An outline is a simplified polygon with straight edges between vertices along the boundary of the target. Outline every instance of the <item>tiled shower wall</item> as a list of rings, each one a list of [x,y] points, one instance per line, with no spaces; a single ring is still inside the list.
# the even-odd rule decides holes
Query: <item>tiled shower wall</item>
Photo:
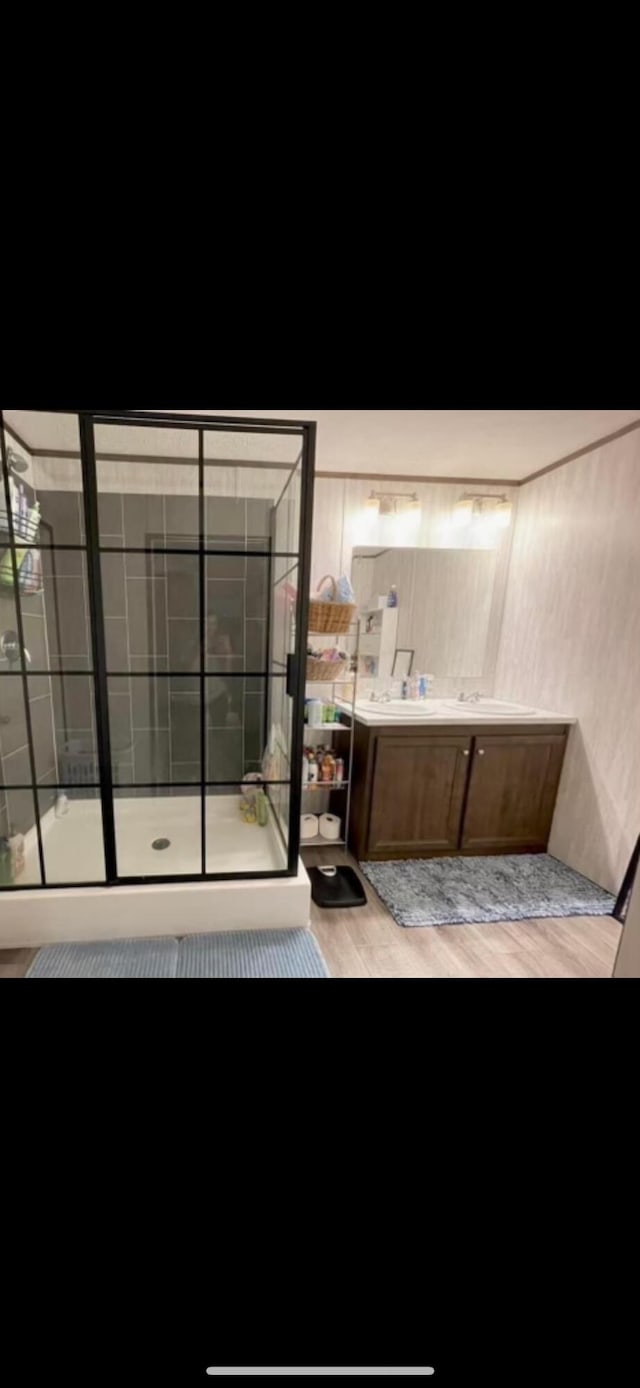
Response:
[[[150,675],[145,679],[122,676],[109,678],[110,729],[115,783],[200,782],[200,679],[187,673],[199,668],[199,564],[197,555],[198,497],[104,493],[99,498],[100,539],[103,546],[194,548],[194,555],[135,554],[115,553],[102,556],[103,605],[108,669]],[[206,559],[207,642],[207,775],[218,781],[238,782],[247,771],[259,769],[264,749],[266,682],[243,672],[267,669],[269,562],[266,558],[224,553]],[[56,553],[57,612],[52,584],[46,596],[52,668],[88,669],[91,651],[85,558],[80,552]],[[207,547],[269,550],[269,502],[246,499],[206,497]],[[70,747],[72,762],[95,756],[95,723],[91,679],[73,676],[54,681],[55,734],[61,759]],[[84,542],[82,499],[76,491],[40,490],[43,518],[51,523],[55,544],[77,545]],[[167,670],[185,673],[181,679],[153,679]]]
[[[0,836],[12,833],[25,833],[36,823],[32,791],[12,789],[11,784],[31,784],[31,773],[24,708],[24,695],[21,677],[19,673],[0,680]],[[44,814],[52,805],[56,793],[45,788],[56,782],[56,762],[50,679],[32,676],[29,680],[29,701],[39,793],[40,814]],[[21,604],[25,643],[33,669],[49,668],[43,594],[23,594]],[[12,587],[0,586],[0,635],[8,631],[17,632],[16,606]],[[9,445],[31,466],[30,456],[12,438],[8,438]],[[30,471],[21,476],[30,498]],[[19,671],[20,666],[2,663],[2,670]],[[4,488],[2,484],[1,504],[4,511]],[[6,551],[0,539],[0,556]]]

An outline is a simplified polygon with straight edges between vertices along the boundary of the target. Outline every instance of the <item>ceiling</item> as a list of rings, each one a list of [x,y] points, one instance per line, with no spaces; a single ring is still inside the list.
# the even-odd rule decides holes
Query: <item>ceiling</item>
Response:
[[[318,423],[317,467],[318,471],[518,481],[640,419],[640,410],[507,410],[329,411],[312,410],[192,411],[196,413],[293,420],[315,419]],[[6,422],[16,428],[26,444],[38,449],[77,448],[77,428],[71,416],[5,410]],[[207,435],[208,457],[291,461],[298,439],[244,434],[240,435]],[[193,434],[176,430],[153,430],[109,428],[109,451],[141,453],[143,438],[147,456],[165,452],[184,457],[194,457]]]

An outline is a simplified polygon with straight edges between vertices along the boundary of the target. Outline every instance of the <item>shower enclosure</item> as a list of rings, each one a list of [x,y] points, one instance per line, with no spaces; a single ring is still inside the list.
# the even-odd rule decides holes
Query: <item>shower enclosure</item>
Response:
[[[298,874],[302,742],[315,437],[314,423],[143,412],[83,411],[4,411],[0,417],[2,484],[0,495],[0,833],[1,889],[14,895],[86,887],[127,887],[293,878]],[[262,823],[241,816],[241,783],[251,773],[263,777]]]

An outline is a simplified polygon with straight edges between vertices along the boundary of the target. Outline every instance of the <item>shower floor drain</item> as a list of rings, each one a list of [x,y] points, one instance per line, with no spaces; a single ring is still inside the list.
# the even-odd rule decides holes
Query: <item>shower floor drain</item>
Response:
[[[167,849],[170,847],[170,840],[166,838],[159,838],[154,840],[152,844],[152,848],[159,851]]]

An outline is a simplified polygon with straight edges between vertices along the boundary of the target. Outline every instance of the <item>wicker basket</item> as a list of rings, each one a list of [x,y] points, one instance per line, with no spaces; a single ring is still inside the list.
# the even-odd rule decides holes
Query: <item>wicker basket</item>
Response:
[[[337,587],[336,580],[330,575],[326,575],[319,584],[319,592],[327,579],[332,583],[333,601],[325,601],[318,598],[311,598],[309,608],[309,631],[316,633],[339,634],[347,632],[353,620],[356,609],[356,603],[339,603],[335,600],[337,593]]]
[[[338,678],[346,678],[345,669],[350,662],[345,661],[326,661],[308,656],[306,663],[306,678],[308,682],[333,682]]]

